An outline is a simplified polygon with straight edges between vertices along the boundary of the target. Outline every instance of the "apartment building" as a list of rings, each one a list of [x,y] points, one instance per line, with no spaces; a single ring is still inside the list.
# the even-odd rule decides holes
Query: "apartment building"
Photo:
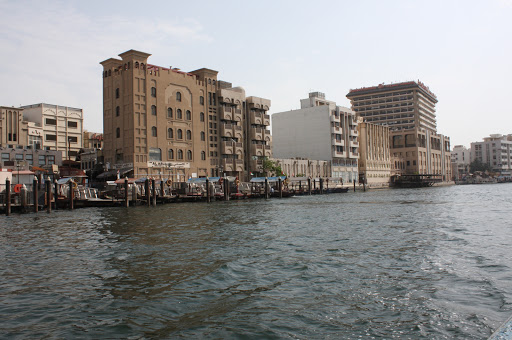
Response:
[[[120,59],[112,58],[102,61],[103,92],[104,160],[112,169],[133,168],[134,177],[157,176],[170,177],[175,181],[183,181],[191,177],[217,176],[223,174],[234,176],[246,180],[249,173],[261,170],[263,157],[270,155],[270,137],[267,127],[270,123],[270,117],[266,114],[270,106],[270,100],[256,97],[246,97],[243,89],[217,79],[218,71],[204,68],[185,73],[178,68],[156,66],[148,63],[149,53],[132,50],[119,54]]]
[[[507,135],[493,134],[488,137],[484,138],[483,142],[477,142],[471,143],[471,156],[470,154],[471,161],[477,160],[483,163],[488,164],[493,171],[509,174],[512,169],[512,160],[511,156],[512,142],[512,134]]]
[[[359,170],[360,182],[364,181],[369,186],[389,186],[392,166],[391,159],[389,131],[389,127],[366,122],[361,120],[358,124],[359,146],[360,155],[358,165]]]
[[[471,150],[462,145],[455,145],[451,153],[452,172],[455,180],[459,180],[465,175],[469,173],[470,159]]]
[[[331,165],[331,177],[341,177],[345,183],[357,181],[358,177],[358,164],[359,150],[357,126],[354,111],[338,105],[334,102],[325,99],[325,94],[318,92],[311,92],[308,98],[301,100],[301,109],[275,113],[272,116],[273,142],[273,155],[277,158],[305,158],[313,160],[322,160],[329,161]]]
[[[43,103],[32,105],[22,106],[24,118],[30,123],[30,139],[29,144],[35,146],[39,144],[42,149],[47,150],[61,151],[64,159],[71,160],[76,160],[79,151],[82,147],[83,125],[83,111],[82,109]]]
[[[390,144],[392,156],[399,159],[403,158],[405,165],[404,174],[422,174],[439,175],[444,180],[451,180],[452,176],[450,148],[450,138],[437,133],[435,106],[438,100],[434,93],[420,81],[410,81],[401,83],[375,86],[349,90],[347,97],[351,102],[352,107],[358,117],[362,117],[364,121],[389,127],[390,131]]]

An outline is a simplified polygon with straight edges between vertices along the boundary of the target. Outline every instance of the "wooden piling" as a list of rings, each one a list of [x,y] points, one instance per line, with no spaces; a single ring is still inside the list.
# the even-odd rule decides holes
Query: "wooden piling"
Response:
[[[6,216],[10,216],[11,212],[11,183],[9,179],[6,179],[6,201]]]
[[[282,180],[280,176],[278,179],[278,181],[279,197],[282,198]]]
[[[157,202],[156,201],[156,182],[154,178],[153,178],[151,182],[152,186],[152,205],[155,206],[156,206]]]
[[[207,203],[210,203],[211,199],[210,198],[210,182],[208,177],[206,177],[206,189]]]
[[[57,210],[58,194],[59,189],[59,185],[57,180],[55,180],[54,183],[54,198],[55,196],[54,205],[54,210]]]
[[[149,208],[150,204],[150,191],[149,180],[147,177],[145,181],[145,185],[146,201],[147,201],[146,203]]]
[[[33,192],[34,212],[37,213],[38,211],[39,206],[38,205],[38,180],[36,176],[33,181]]]
[[[319,185],[320,194],[323,194],[323,178],[320,178]]]
[[[51,213],[52,207],[52,191],[51,184],[49,176],[45,182],[46,189],[47,205],[47,213]]]
[[[227,177],[225,177],[223,182],[224,186],[224,192],[225,200],[228,201],[229,201],[230,196],[229,189],[229,181]]]
[[[125,177],[124,185],[125,199],[124,205],[125,207],[129,207],[129,200],[128,183],[128,179],[129,178]]]
[[[269,197],[268,179],[269,178],[265,177],[265,186],[264,193],[265,199],[268,199]]]
[[[164,182],[162,178],[160,180],[160,195],[161,197],[165,196],[164,193]]]
[[[311,179],[309,176],[308,181],[308,190],[310,196],[312,193],[311,183]]]
[[[69,208],[70,210],[74,210],[74,190],[73,186],[74,182],[75,181],[71,180],[69,182],[69,198],[68,196],[69,202]]]
[[[356,189],[356,182],[354,179],[353,184],[353,190],[355,193]]]

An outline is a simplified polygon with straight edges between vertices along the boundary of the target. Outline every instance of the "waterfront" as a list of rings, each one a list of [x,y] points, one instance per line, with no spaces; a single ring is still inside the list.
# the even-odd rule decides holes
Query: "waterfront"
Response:
[[[0,338],[168,338],[347,339],[366,338],[483,339],[512,314],[512,270],[511,263],[512,232],[509,226],[512,207],[512,184],[440,187],[419,189],[388,190],[264,200],[173,204],[154,207],[90,209],[0,217],[0,256]]]

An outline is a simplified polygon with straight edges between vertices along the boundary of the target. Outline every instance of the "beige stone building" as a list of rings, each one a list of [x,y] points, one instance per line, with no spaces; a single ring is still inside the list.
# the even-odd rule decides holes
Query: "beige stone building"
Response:
[[[19,146],[23,147],[27,145],[27,141],[28,127],[26,122],[24,122],[23,115],[23,109],[19,108],[0,106],[0,147],[9,147],[14,148]]]
[[[359,169],[360,183],[363,179],[368,186],[389,186],[391,173],[391,155],[390,148],[389,127],[361,121],[358,123],[359,141],[359,150],[360,154],[358,163]]]
[[[421,82],[413,81],[387,85],[381,84],[377,86],[353,89],[346,96],[351,100],[352,106],[358,117],[362,117],[364,121],[390,127],[390,145],[392,156],[404,159],[405,165],[404,174],[420,174],[439,175],[444,180],[451,180],[450,151],[450,138],[437,133],[435,106],[438,100],[436,96]]]
[[[260,170],[264,156],[270,154],[268,127],[271,118],[266,114],[270,106],[270,100],[254,97],[246,97],[243,89],[217,79],[218,72],[204,68],[190,72],[147,64],[150,54],[133,50],[119,54],[121,59],[111,58],[101,62],[103,66],[104,140],[104,160],[112,168],[133,168],[134,177],[152,176],[171,177],[176,181],[183,181],[190,177],[214,176],[224,174],[247,179],[248,172]]]
[[[276,162],[276,164],[280,166],[286,176],[297,177],[309,177],[314,178],[327,177],[331,177],[331,165],[329,161],[321,160],[314,160],[298,158],[292,159],[280,159],[272,158],[272,160]]]
[[[22,106],[24,119],[29,122],[31,128],[30,139],[31,139],[29,144],[33,145],[40,144],[40,147],[45,150],[52,150],[61,151],[65,160],[76,160],[79,151],[82,147],[83,129],[83,109],[40,103],[35,105]]]

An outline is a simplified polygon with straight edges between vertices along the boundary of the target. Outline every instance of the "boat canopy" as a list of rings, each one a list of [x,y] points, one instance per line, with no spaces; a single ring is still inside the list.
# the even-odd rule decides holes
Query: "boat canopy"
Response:
[[[62,178],[57,181],[57,184],[62,185],[67,183],[71,180],[73,179],[70,177],[65,177],[67,178]]]
[[[187,183],[193,184],[197,184],[206,183],[206,181],[207,177],[201,177],[199,178],[189,178],[187,181]],[[220,177],[208,177],[208,180],[211,182],[216,182],[220,180]]]
[[[286,176],[277,176],[275,177],[268,177],[267,179],[269,183],[274,182],[278,182],[280,177],[283,182],[286,178]],[[266,177],[254,177],[249,181],[252,183],[264,183]]]

